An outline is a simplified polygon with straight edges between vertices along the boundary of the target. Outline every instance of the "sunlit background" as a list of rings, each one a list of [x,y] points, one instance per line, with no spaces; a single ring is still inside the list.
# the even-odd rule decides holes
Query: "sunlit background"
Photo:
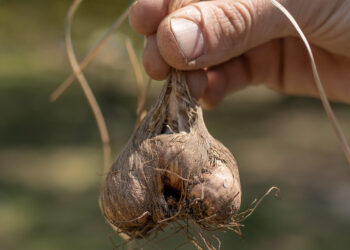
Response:
[[[71,1],[67,0],[0,0],[0,249],[8,250],[17,249],[42,250],[111,249],[122,242],[105,222],[97,204],[103,170],[103,158],[98,131],[94,119],[80,88],[76,82],[56,103],[49,103],[49,94],[71,73],[65,50],[63,29],[65,15]],[[350,249],[350,168],[346,163],[339,146],[318,100],[283,96],[259,86],[230,96],[219,108],[204,114],[208,129],[231,150],[239,162],[243,194],[243,208],[247,208],[252,200],[259,197],[272,186],[281,187],[280,200],[268,197],[250,218],[245,221],[243,230],[244,240],[231,232],[218,234],[222,242],[222,249],[276,249],[280,250],[313,249]],[[136,116],[136,89],[135,80],[124,44],[125,37],[131,37],[140,57],[143,39],[131,31],[126,22],[87,69],[86,75],[100,104],[110,130],[114,159],[131,135]],[[73,37],[78,57],[81,60],[131,1],[85,0],[74,19]],[[164,241],[141,245],[146,249],[172,249],[187,241],[180,233]],[[335,110],[346,133],[350,139],[350,106],[334,104]],[[154,83],[147,103],[153,101],[161,87],[161,83]],[[190,243],[179,249],[195,249]]]

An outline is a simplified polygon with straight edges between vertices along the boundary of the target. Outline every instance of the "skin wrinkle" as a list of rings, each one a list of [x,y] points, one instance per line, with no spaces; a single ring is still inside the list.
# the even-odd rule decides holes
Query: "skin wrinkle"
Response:
[[[216,34],[214,36],[208,37],[208,40],[207,41],[212,44],[214,43],[213,39],[215,39],[215,43],[218,43],[217,38],[220,37],[220,30],[214,30],[212,31]],[[218,24],[219,27],[220,25],[221,31],[223,30],[222,25],[219,18],[218,19],[219,15],[215,14],[214,15],[210,15],[215,19],[214,22]]]
[[[321,36],[322,38],[322,33],[324,34],[325,31],[328,31],[328,28],[325,28],[327,23],[329,23],[329,19],[332,17],[338,6],[338,5],[336,2],[331,9],[328,14],[319,24],[315,24],[313,25],[314,27],[309,30],[308,33],[310,35],[308,35],[312,40],[312,36],[319,37]],[[323,31],[321,30],[324,29]],[[314,21],[313,23],[315,23]]]
[[[312,7],[314,11],[310,11],[310,8],[307,3],[309,1],[301,0],[287,0],[283,2],[285,3],[281,3],[292,15],[298,23],[298,24],[304,32],[304,33],[308,34],[309,33],[308,29],[316,22],[314,15],[310,14],[316,13],[320,13],[321,11],[321,5],[315,5]],[[279,16],[284,19],[287,23],[291,33],[293,36],[297,36],[297,33],[291,24],[287,20],[281,12],[279,12]]]
[[[269,22],[269,30],[265,32],[268,34],[275,34],[275,37],[270,37],[276,39],[283,37],[292,36],[297,36],[297,33],[293,27],[283,14],[271,4],[270,0],[264,0],[263,3],[265,3],[264,6],[261,6],[263,15],[259,15],[263,18],[260,20],[264,20],[266,16],[270,16],[269,20],[278,20],[278,22]],[[301,8],[302,4],[308,2],[304,0],[278,0],[294,17],[298,22],[299,26],[304,30],[306,26],[305,23],[307,22],[306,17],[311,16],[305,13],[305,8]],[[258,22],[260,21],[257,17],[256,26],[257,30],[262,29],[260,30],[265,30],[266,26],[267,26],[265,22]],[[278,30],[278,32],[275,31]]]
[[[218,9],[219,8],[223,14],[223,15],[227,20],[228,21],[223,24],[229,23],[230,24],[229,28],[233,28],[223,32],[226,36],[229,35],[231,39],[230,38],[231,43],[229,47],[235,47],[237,43],[239,44],[244,42],[245,38],[242,39],[241,35],[247,36],[244,34],[244,30],[248,30],[250,26],[247,26],[247,21],[245,20],[250,18],[249,17],[247,18],[243,11],[239,6],[239,5],[238,1],[235,5],[230,5],[226,3],[223,3],[223,5],[218,5]],[[238,37],[240,41],[236,41]]]
[[[241,2],[237,2],[236,6],[235,4],[236,13],[235,13],[239,18],[235,20],[239,20],[240,21],[241,29],[239,30],[242,35],[243,32],[244,36],[244,37],[241,38],[242,42],[242,43],[247,44],[247,42],[249,39],[253,25],[252,24],[254,23],[254,19],[253,19],[255,15],[253,12],[251,7],[249,7],[247,3]]]
[[[343,43],[344,39],[344,35],[345,36],[349,39],[350,39],[349,33],[347,33],[336,28],[337,27],[347,26],[350,21],[346,14],[340,13],[344,11],[345,11],[345,6],[344,8],[340,7],[337,12],[338,14],[335,13],[334,15],[329,22],[330,24],[329,31],[328,33],[324,32],[328,35],[327,39],[324,39],[326,44],[328,42],[332,43],[336,43],[337,39],[341,39],[341,46],[344,47]],[[337,50],[337,46],[336,48],[333,52],[341,55],[345,55],[350,56],[350,44],[348,41],[348,50],[344,51],[344,49],[340,50],[340,51]],[[344,16],[348,18],[345,18],[339,19],[339,16]],[[334,19],[335,19],[332,23],[330,22]],[[349,7],[346,8],[349,9]]]
[[[334,5],[328,16],[324,18],[323,22],[314,29],[309,34],[310,39],[313,43],[313,44],[317,45],[321,47],[330,47],[326,44],[334,44],[337,38],[340,37],[344,40],[343,36],[346,35],[343,30],[338,31],[338,27],[347,26],[343,23],[348,23],[350,20],[341,17],[347,16],[340,12],[342,12],[350,8],[341,7],[347,2],[341,1],[342,2],[337,1]],[[344,51],[339,51],[335,50],[331,52],[340,54],[344,54]],[[346,54],[350,55],[350,53]],[[313,38],[316,37],[317,39]]]
[[[286,1],[286,7],[293,15],[298,22],[302,29],[309,39],[312,44],[327,49],[327,51],[344,55],[344,51],[336,51],[338,49],[334,48],[335,38],[340,36],[343,42],[344,31],[340,31],[339,33],[334,33],[337,31],[336,27],[341,27],[340,22],[348,23],[350,21],[345,19],[347,18],[340,19],[339,16],[345,17],[348,15],[341,13],[341,12],[349,9],[349,7],[342,7],[342,6],[350,3],[346,1],[332,0],[333,1],[318,0],[322,3],[313,6],[312,12],[310,11],[310,7],[306,6],[303,8],[307,1],[301,1],[297,4],[293,5],[293,1]],[[321,2],[327,2],[327,8],[321,6],[325,5]],[[295,10],[295,6],[299,6],[299,8]],[[299,16],[301,12],[304,16]],[[340,12],[340,14],[336,14],[336,12]],[[296,35],[294,31],[293,36]]]
[[[207,34],[207,29],[203,28],[203,33],[204,37],[207,42],[207,47],[204,51],[204,57],[199,57],[197,61],[203,61],[205,58],[205,61],[211,61],[211,58],[224,57],[232,53],[231,50],[232,44],[235,39],[236,39],[235,44],[239,46],[242,42],[237,41],[236,37],[228,39],[223,40],[226,41],[231,41],[232,43],[228,44],[219,45],[219,50],[216,50],[215,55],[208,55],[208,49],[212,47],[218,47],[214,44],[216,44],[224,42],[217,39],[223,35],[227,37],[233,34],[241,34],[244,28],[239,28],[239,32],[235,32],[227,28],[228,27],[227,23],[230,23],[229,28],[235,28],[230,19],[228,14],[224,11],[227,6],[225,7],[221,5],[216,5],[211,8],[207,8],[213,13],[203,13],[201,6],[194,5],[193,7],[197,8],[202,14],[202,16],[215,18],[217,25],[210,24],[206,25],[206,18],[202,17],[201,24],[202,22],[202,27],[207,27],[209,26],[213,28],[221,28],[219,29],[210,29],[211,34]],[[223,17],[227,18],[227,22],[222,21]],[[227,61],[232,58],[230,57],[225,60],[222,60],[222,62]],[[237,22],[237,14],[236,16],[236,21],[232,21],[235,23]],[[219,10],[222,13],[218,13]],[[208,19],[212,21],[214,19]]]
[[[244,17],[245,15],[244,22],[245,20],[246,34],[246,38],[247,38],[245,42],[249,42],[248,41],[251,36],[253,24],[254,23],[256,22],[255,17],[256,15],[253,10],[253,5],[252,7],[251,1],[242,1],[244,2],[239,2],[238,4],[243,6],[242,12],[246,12],[246,14],[242,16]],[[251,42],[250,43],[251,45]]]

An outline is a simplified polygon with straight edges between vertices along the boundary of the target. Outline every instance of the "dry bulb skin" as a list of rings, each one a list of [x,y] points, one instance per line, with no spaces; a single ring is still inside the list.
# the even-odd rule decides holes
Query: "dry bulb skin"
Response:
[[[241,203],[241,189],[237,163],[228,149],[210,135],[205,125],[200,105],[190,96],[183,72],[173,70],[158,99],[136,130],[125,148],[121,153],[107,174],[100,197],[100,204],[105,217],[108,222],[114,229],[122,232],[134,238],[143,238],[165,226],[175,219],[189,219],[206,229],[212,229],[221,228],[225,225],[237,225],[234,220]]]

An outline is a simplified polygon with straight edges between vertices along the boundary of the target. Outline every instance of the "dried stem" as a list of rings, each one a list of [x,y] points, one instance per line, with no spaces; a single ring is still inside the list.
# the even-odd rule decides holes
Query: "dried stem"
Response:
[[[129,13],[130,8],[129,6],[122,14],[111,26],[101,39],[90,51],[82,61],[79,65],[79,70],[82,71],[87,67],[89,63],[93,60],[113,34],[120,26],[123,22],[127,18]],[[55,91],[51,94],[50,99],[51,102],[54,102],[69,88],[76,78],[76,75],[72,73],[69,76]]]
[[[94,95],[83,73],[82,73],[77,60],[75,54],[71,37],[71,26],[73,17],[82,0],[74,0],[68,12],[66,17],[65,30],[65,37],[66,47],[68,55],[69,60],[75,76],[78,80],[92,110],[94,114],[99,130],[103,146],[104,158],[104,172],[108,172],[107,171],[110,165],[111,157],[111,149],[109,140],[109,136],[106,124],[101,111]],[[130,240],[130,237],[123,233],[118,234],[122,239],[126,240]]]
[[[326,113],[331,124],[337,136],[349,165],[350,165],[350,148],[346,138],[340,126],[329,102],[319,75],[316,64],[311,47],[306,37],[303,32],[294,18],[285,7],[275,0],[270,0],[274,6],[280,10],[288,19],[294,27],[298,33],[304,43],[310,58],[314,78],[320,97]]]
[[[128,38],[126,38],[125,43],[130,60],[135,74],[137,86],[138,94],[138,96],[142,94],[142,90],[144,83],[144,81],[141,67],[137,58],[135,50],[130,39]]]
[[[150,78],[148,78],[148,80],[145,87],[144,87],[142,92],[141,95],[138,95],[138,99],[137,104],[138,102],[137,113],[137,120],[135,124],[135,128],[137,128],[138,127],[140,123],[146,115],[147,113],[147,111],[145,107],[147,99],[148,94],[150,90],[151,82],[152,84],[152,79]]]
[[[127,38],[125,42],[127,50],[133,69],[136,78],[137,88],[137,111],[136,109],[137,116],[137,120],[135,126],[137,128],[139,124],[146,114],[145,105],[152,80],[150,77],[145,87],[145,85],[144,80],[142,72],[142,68],[136,55],[135,50],[130,39]]]
[[[146,85],[143,97],[141,101],[140,108],[140,110],[145,110],[146,113],[145,107],[147,99],[148,93],[149,93],[152,82],[152,78],[149,77]]]
[[[85,95],[92,110],[96,120],[99,130],[103,146],[104,156],[104,170],[106,173],[110,165],[111,157],[111,150],[109,136],[106,124],[100,108],[94,95],[85,77],[81,71],[75,55],[75,54],[71,37],[71,26],[73,17],[79,5],[81,4],[82,0],[75,0],[71,6],[69,10],[66,18],[65,29],[65,39],[67,52],[70,63],[75,75],[78,80]]]

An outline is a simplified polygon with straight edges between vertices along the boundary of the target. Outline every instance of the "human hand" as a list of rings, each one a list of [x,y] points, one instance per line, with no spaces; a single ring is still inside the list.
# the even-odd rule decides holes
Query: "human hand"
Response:
[[[297,95],[318,96],[312,73],[309,59],[301,40],[296,37],[296,32],[286,18],[267,0],[218,0],[198,2],[184,7],[168,15],[168,7],[170,0],[138,0],[132,8],[130,15],[130,23],[134,30],[148,37],[143,57],[143,63],[146,71],[153,79],[164,80],[170,72],[170,66],[178,69],[187,71],[187,79],[190,91],[193,97],[202,99],[208,106],[213,107],[220,103],[227,94],[252,85],[264,84],[268,87],[285,94]],[[342,0],[317,0],[313,1],[293,0],[280,1],[292,14],[296,19],[311,43],[320,74],[328,97],[333,100],[350,103],[350,1]]]

